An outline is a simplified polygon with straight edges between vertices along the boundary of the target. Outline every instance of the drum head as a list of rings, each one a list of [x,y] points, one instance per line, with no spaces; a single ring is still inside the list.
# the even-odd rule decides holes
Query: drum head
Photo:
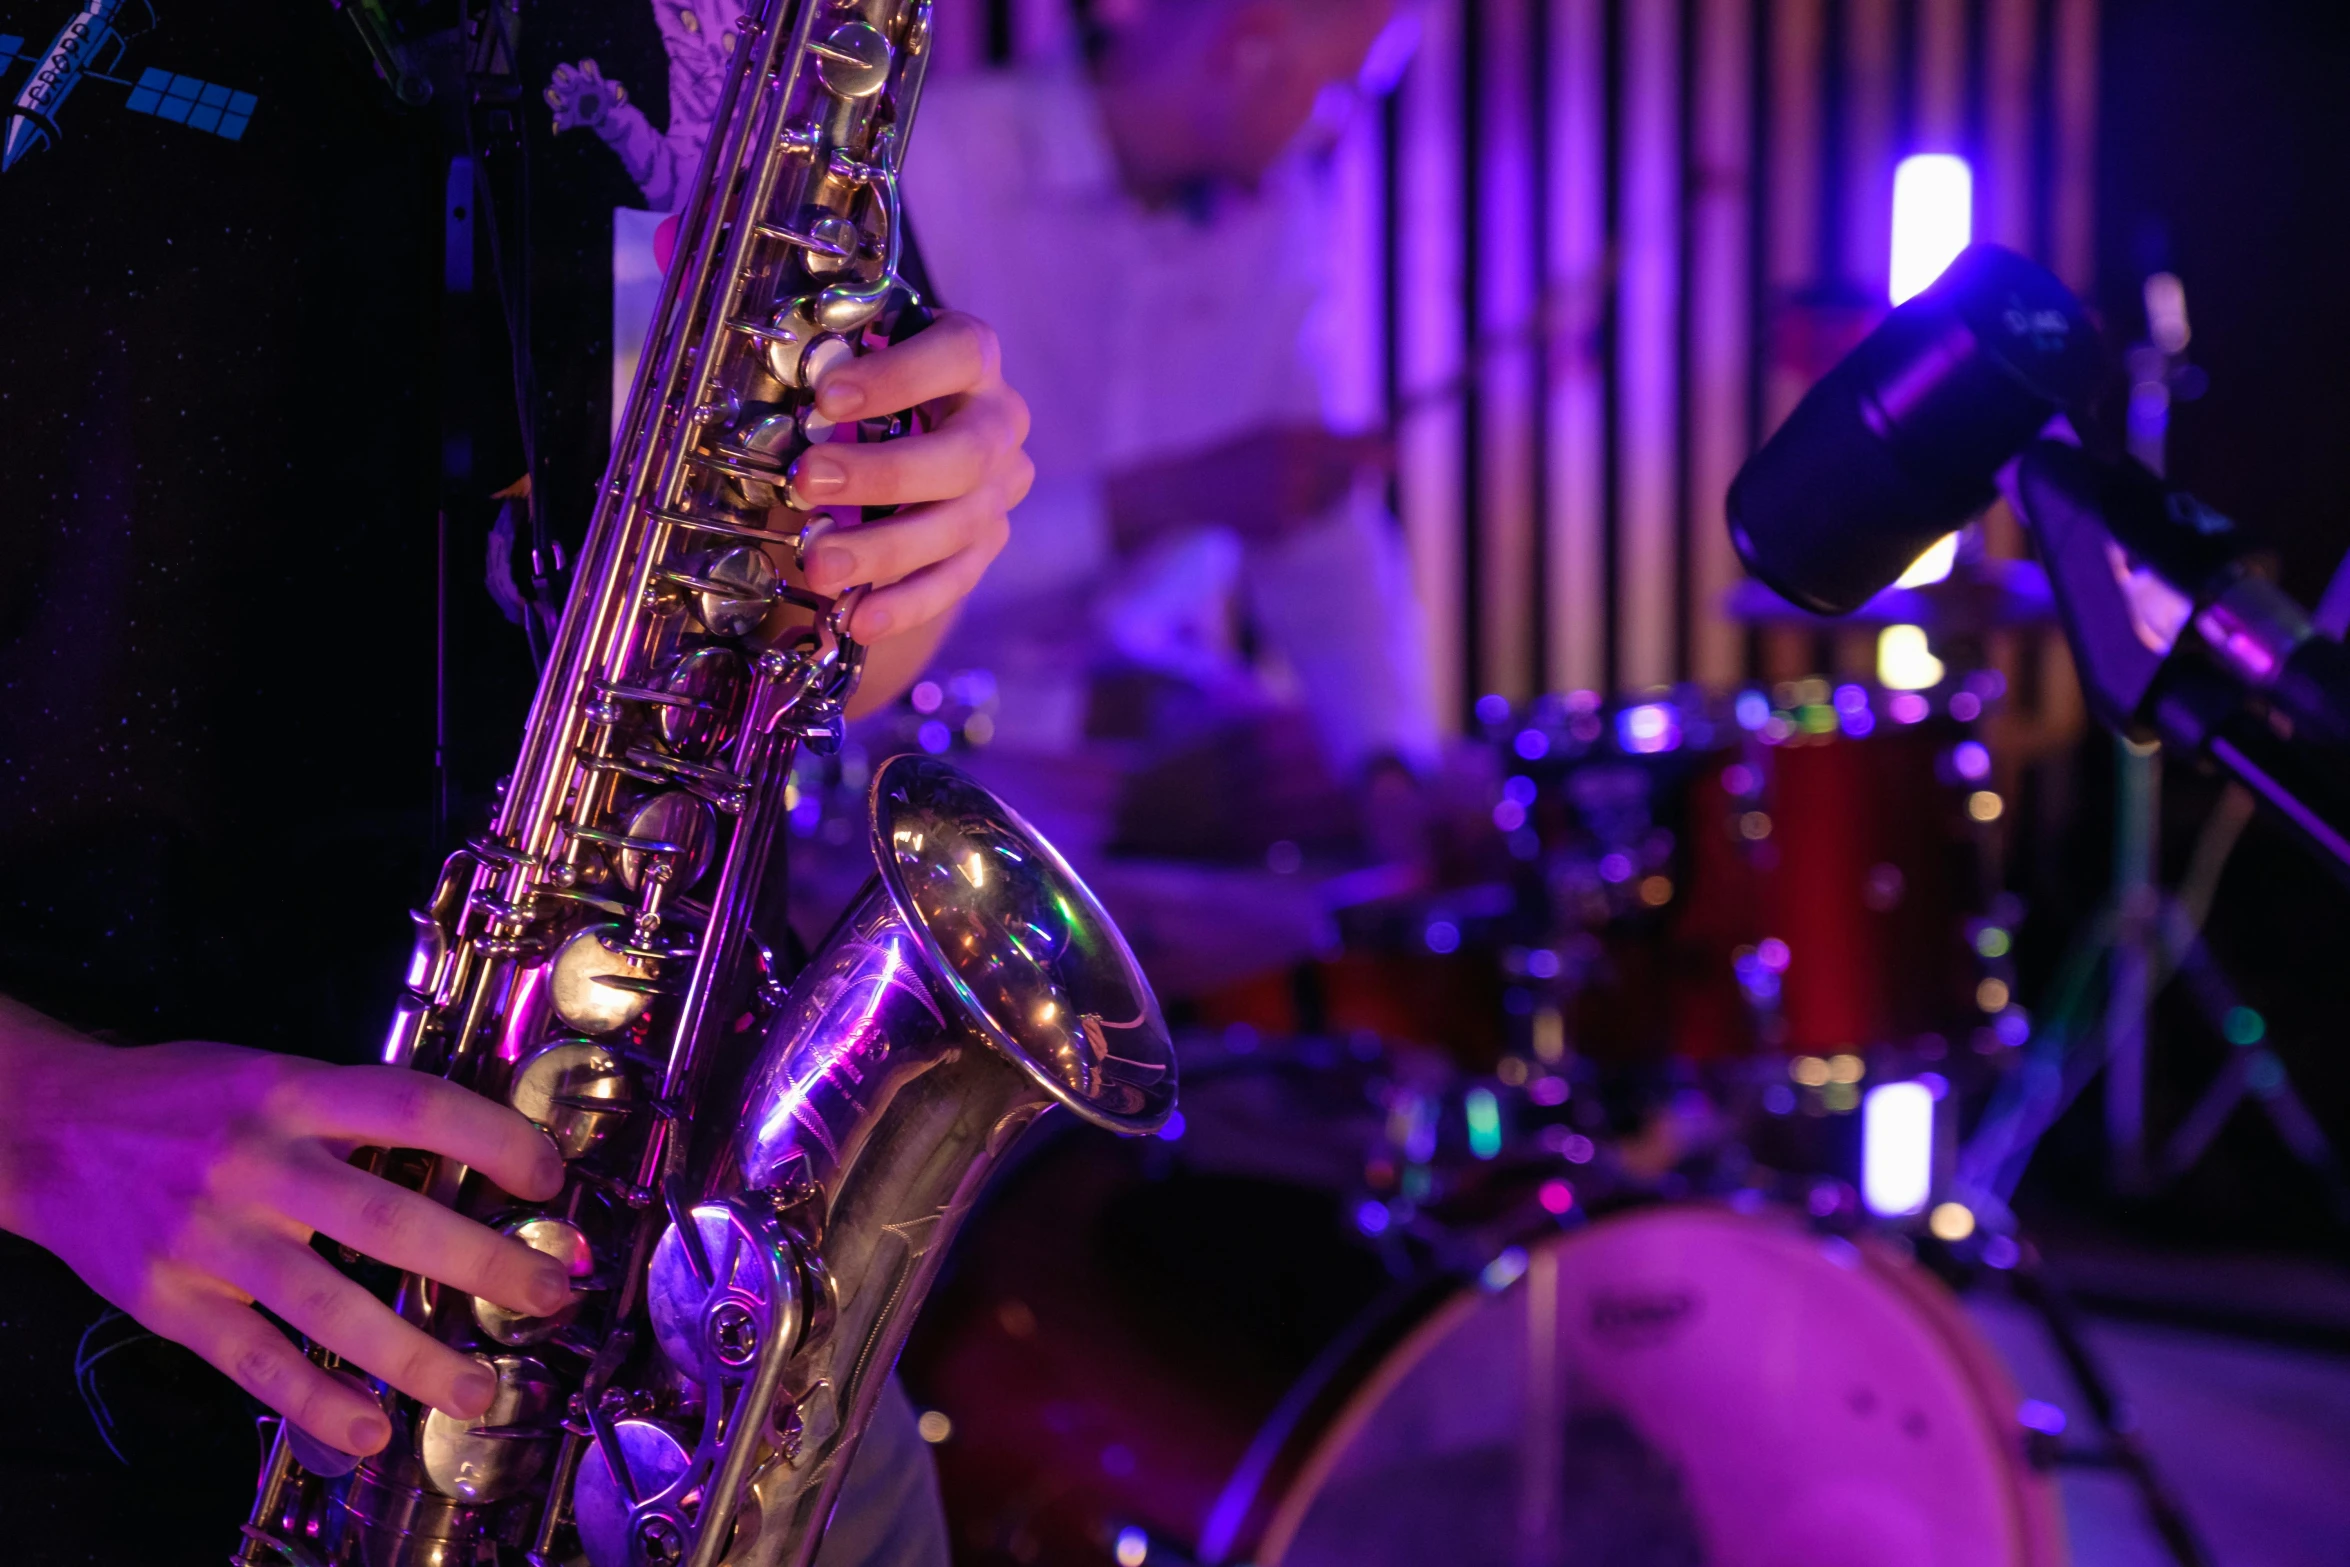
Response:
[[[1583,1567],[2048,1567],[2065,1559],[2052,1486],[2024,1464],[2013,1386],[1944,1290],[1912,1265],[1775,1220],[1678,1207],[1621,1216],[1535,1246],[1504,1288],[1462,1292],[1424,1321],[1345,1404],[1274,1511],[1254,1559],[1268,1567],[1374,1567],[1443,1561]],[[1487,1279],[1508,1279],[1515,1253]]]

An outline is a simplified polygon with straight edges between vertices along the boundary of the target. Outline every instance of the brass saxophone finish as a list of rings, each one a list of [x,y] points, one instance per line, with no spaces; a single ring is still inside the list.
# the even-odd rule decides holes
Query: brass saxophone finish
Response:
[[[894,419],[836,428],[815,413],[811,386],[833,362],[920,328],[922,305],[900,281],[897,175],[930,50],[931,0],[772,0],[744,23],[556,639],[492,830],[451,857],[423,910],[384,1057],[508,1102],[549,1131],[570,1173],[555,1201],[524,1205],[463,1168],[408,1150],[371,1150],[372,1166],[565,1261],[576,1283],[571,1307],[534,1320],[407,1275],[380,1281],[395,1310],[495,1369],[499,1392],[484,1417],[459,1422],[373,1383],[394,1427],[385,1451],[357,1461],[281,1424],[235,1562],[241,1567],[803,1567],[812,1560],[856,1444],[949,1241],[997,1159],[1054,1103],[1124,1133],[1154,1130],[1175,1105],[1173,1049],[1146,980],[1099,904],[1041,837],[945,763],[901,756],[876,771],[868,808],[876,877],[796,977],[782,974],[768,942],[784,935],[783,822],[797,748],[833,748],[863,663],[841,602],[795,588],[775,564],[842,519],[795,506],[788,472],[810,443],[898,435]]]

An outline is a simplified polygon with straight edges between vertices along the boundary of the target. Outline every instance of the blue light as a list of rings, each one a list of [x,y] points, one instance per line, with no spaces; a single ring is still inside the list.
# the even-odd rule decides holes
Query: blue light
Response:
[[[1424,931],[1424,943],[1431,952],[1441,955],[1448,955],[1458,950],[1462,941],[1458,926],[1449,921],[1440,919],[1429,922]]]
[[[1547,736],[1537,729],[1529,728],[1520,731],[1514,740],[1514,750],[1520,758],[1530,761],[1540,760],[1549,754],[1550,744]]]
[[[1465,1113],[1470,1151],[1475,1159],[1486,1160],[1497,1157],[1502,1147],[1502,1132],[1498,1101],[1492,1090],[1482,1087],[1470,1088],[1465,1097]]]
[[[1526,1272],[1528,1261],[1527,1254],[1521,1247],[1510,1247],[1494,1258],[1480,1273],[1480,1282],[1488,1292],[1497,1292],[1507,1288]]]
[[[1186,1130],[1186,1120],[1182,1113],[1178,1110],[1170,1113],[1156,1135],[1162,1140],[1168,1142],[1180,1141]]]
[[[918,743],[925,752],[934,755],[944,754],[950,747],[952,735],[947,725],[939,720],[933,719],[922,723],[917,734]]]
[[[2026,1428],[2050,1436],[2061,1436],[2067,1428],[2067,1418],[2061,1408],[2045,1401],[2027,1399],[2022,1402],[2017,1411],[2017,1421]]]
[[[1479,698],[1475,705],[1475,715],[1480,722],[1489,726],[1497,727],[1506,722],[1510,715],[1511,707],[1507,698],[1497,694],[1489,693]]]
[[[1537,797],[1537,786],[1532,778],[1521,774],[1508,777],[1504,782],[1503,793],[1505,798],[1521,807],[1531,808]]]
[[[1769,721],[1771,714],[1769,699],[1762,692],[1749,690],[1741,693],[1734,703],[1734,715],[1740,727],[1749,731],[1759,730]]]
[[[1391,1215],[1385,1204],[1376,1199],[1367,1199],[1356,1208],[1355,1223],[1364,1235],[1375,1236],[1382,1234],[1390,1227]]]

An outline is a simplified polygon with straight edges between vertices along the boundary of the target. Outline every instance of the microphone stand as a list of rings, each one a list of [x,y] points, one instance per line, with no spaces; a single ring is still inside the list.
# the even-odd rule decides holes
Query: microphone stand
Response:
[[[2315,852],[2350,884],[2350,747],[2350,652],[2312,628],[2305,613],[2264,582],[2240,572],[2232,526],[2182,491],[2166,486],[2140,466],[2103,464],[2072,445],[2042,439],[2001,472],[2001,488],[2038,543],[2091,708],[2114,733],[2206,757],[2292,825]]]
[[[2151,756],[2157,746],[2204,757],[2287,823],[2350,884],[2350,748],[2338,742],[2350,704],[2341,643],[2316,633],[2296,605],[2241,571],[2228,523],[2138,466],[2103,464],[2069,444],[2043,439],[2000,473],[2000,487],[2037,541],[2090,707],[2107,727]],[[2147,879],[2135,906],[2125,889],[2064,966],[2032,1064],[2012,1078],[1968,1139],[1957,1168],[1958,1183],[2002,1212],[2040,1139],[2103,1068],[2110,1076],[2133,1041],[2143,1050],[2143,1010],[2173,975],[2182,976],[2217,1030],[2238,1048],[2172,1135],[2152,1171],[2139,1156],[2137,1194],[2183,1176],[2210,1146],[2229,1114],[2248,1094],[2257,1098],[2280,1138],[2326,1189],[2338,1221],[2350,1227],[2350,1176],[2264,1039],[2265,1029],[2203,947],[2199,931],[2217,864],[2199,868],[2195,895],[2165,896]],[[2101,948],[2110,949],[2115,971],[2108,1009],[2086,1051],[2073,1052],[2068,1024]],[[2132,922],[2142,933],[2146,969],[2136,987],[2125,989]],[[2108,1121],[2143,1126],[2136,1101],[2109,1112]],[[2107,1084],[2108,1095],[2143,1092],[2136,1078]]]

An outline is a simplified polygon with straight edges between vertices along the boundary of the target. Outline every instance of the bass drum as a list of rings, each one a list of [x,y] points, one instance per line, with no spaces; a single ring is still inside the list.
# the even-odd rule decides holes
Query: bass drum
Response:
[[[1482,1222],[1436,1235],[1427,1207],[1372,1220],[1362,1171],[1384,1157],[1399,1076],[1373,1064],[1290,1057],[1222,1071],[1186,1069],[1186,1130],[1178,1142],[1131,1143],[1071,1125],[1010,1173],[965,1231],[902,1364],[933,1438],[958,1562],[1047,1567],[1184,1562],[1272,1567],[1698,1567],[2052,1567],[2066,1560],[2053,1485],[2027,1462],[2015,1387],[1943,1285],[1888,1247],[1818,1235],[1784,1214],[1695,1205],[1642,1208],[1505,1246],[1464,1237],[1495,1232],[1513,1185],[1530,1200],[1562,1171],[1504,1158],[1477,1167]]]

